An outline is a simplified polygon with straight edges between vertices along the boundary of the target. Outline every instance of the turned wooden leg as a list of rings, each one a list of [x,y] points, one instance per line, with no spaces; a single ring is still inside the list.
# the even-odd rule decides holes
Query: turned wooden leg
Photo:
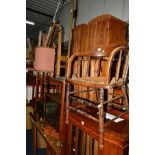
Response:
[[[103,129],[104,125],[104,108],[103,110],[104,106],[104,90],[105,89],[101,88],[99,90],[99,100],[98,98],[99,104],[98,108],[99,110],[99,149],[103,149],[103,133],[104,127]]]
[[[125,107],[128,112],[129,108],[129,102],[127,93],[127,89],[125,85],[123,87],[122,85],[122,90],[124,97],[125,103]]]

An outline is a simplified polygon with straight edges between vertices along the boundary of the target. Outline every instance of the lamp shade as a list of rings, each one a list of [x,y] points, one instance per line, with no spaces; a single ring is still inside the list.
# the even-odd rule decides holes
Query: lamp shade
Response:
[[[34,69],[38,71],[46,72],[50,72],[53,77],[54,71],[54,67],[55,53],[55,49],[51,48],[43,47],[36,47],[35,50],[35,56]]]

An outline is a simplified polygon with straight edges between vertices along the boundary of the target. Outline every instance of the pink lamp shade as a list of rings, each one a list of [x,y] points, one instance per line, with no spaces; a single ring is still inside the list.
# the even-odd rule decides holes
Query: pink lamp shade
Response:
[[[38,47],[36,48],[35,49],[35,56],[34,69],[38,71],[46,72],[50,72],[52,77],[54,73],[54,67],[55,53],[55,49],[44,47]]]

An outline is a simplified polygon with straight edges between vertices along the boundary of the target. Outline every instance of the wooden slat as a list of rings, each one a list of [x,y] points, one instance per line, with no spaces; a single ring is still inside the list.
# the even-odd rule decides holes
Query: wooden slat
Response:
[[[89,67],[90,59],[88,57],[84,57],[82,61],[82,78],[87,77],[88,77],[89,73]],[[82,93],[81,93],[80,97],[81,95],[81,98],[86,98],[84,99],[88,98],[88,93],[86,92]],[[81,87],[81,90],[87,90],[87,87]]]
[[[60,70],[61,56],[61,50],[62,36],[62,32],[61,27],[59,24],[58,27],[59,31],[57,32],[58,38],[58,42],[57,55],[56,68],[56,76],[57,78],[60,77]]]
[[[75,141],[75,155],[79,155],[78,154],[79,145],[78,147],[79,138],[79,128],[76,128]]]
[[[117,63],[116,68],[115,80],[118,81],[120,72],[120,66],[121,68],[120,64],[121,66],[122,53],[122,49],[119,53],[119,58]]]
[[[68,60],[67,56],[61,56],[61,61],[67,62]]]
[[[98,77],[99,75],[99,70],[100,66],[99,68],[100,64],[100,60],[91,60],[90,63],[90,77]],[[89,92],[89,99],[90,101],[94,101],[95,103],[96,99],[96,92]]]
[[[77,76],[78,78],[81,77],[81,73],[82,63],[82,57],[78,57],[78,61],[77,70]],[[82,86],[79,85],[77,86],[79,91],[82,91]],[[82,96],[81,92],[80,94],[78,94],[79,97],[83,97]]]
[[[86,133],[84,132],[82,132],[81,145],[81,150],[80,154],[83,155],[85,155],[86,149]]]
[[[90,137],[87,133],[87,135],[86,138],[87,136],[86,141],[86,155],[90,155],[90,149],[91,149],[89,144],[90,140]]]
[[[124,66],[122,78],[125,79],[123,78],[127,78],[128,70],[129,57],[129,53],[128,55],[127,53],[125,62]]]
[[[66,65],[61,65],[60,68],[66,68]]]
[[[96,140],[94,140],[94,155],[98,155],[98,149],[99,145],[98,147],[98,141]]]
[[[73,65],[73,69],[74,67],[73,72],[73,77],[79,77],[77,76],[78,74],[78,66],[77,68],[78,64],[78,60],[75,60],[74,64]],[[76,85],[74,85],[74,91],[79,91],[79,87]],[[78,96],[78,93],[73,94],[76,96]]]

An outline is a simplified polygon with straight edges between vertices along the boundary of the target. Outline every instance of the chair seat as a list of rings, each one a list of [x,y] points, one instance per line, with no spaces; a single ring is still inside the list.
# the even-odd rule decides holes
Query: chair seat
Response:
[[[105,82],[105,77],[90,77],[78,78],[72,77],[74,78],[68,78],[67,81],[73,84],[75,84],[88,87],[97,88],[101,88],[106,87]]]

